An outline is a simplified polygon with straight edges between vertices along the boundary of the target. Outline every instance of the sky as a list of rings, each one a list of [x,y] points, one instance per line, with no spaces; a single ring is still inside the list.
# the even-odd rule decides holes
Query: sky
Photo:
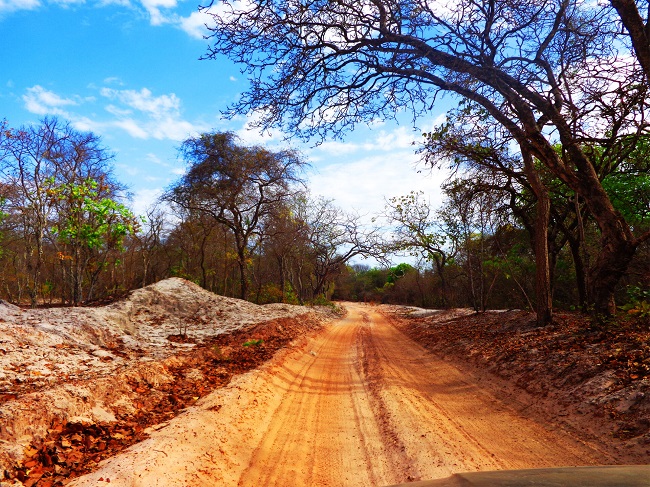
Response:
[[[77,130],[94,132],[115,155],[114,174],[133,193],[131,205],[136,214],[143,214],[149,204],[184,173],[186,165],[178,156],[178,148],[183,140],[203,132],[228,130],[236,132],[244,145],[263,145],[271,150],[291,147],[300,151],[310,166],[305,175],[312,195],[326,197],[345,210],[370,217],[383,209],[385,198],[407,194],[413,190],[423,190],[434,206],[441,202],[439,186],[446,176],[439,171],[418,173],[414,141],[419,141],[422,133],[444,118],[443,111],[431,113],[430,119],[418,121],[419,128],[414,130],[409,118],[403,124],[377,123],[371,128],[360,127],[340,141],[326,141],[320,145],[292,141],[288,144],[281,133],[262,134],[247,129],[248,117],[243,115],[232,120],[223,119],[220,112],[247,88],[247,80],[240,73],[240,67],[225,59],[200,60],[210,42],[204,38],[210,17],[198,12],[197,0],[0,0],[0,120],[6,119],[10,128],[37,122],[44,117],[53,115],[70,122]]]

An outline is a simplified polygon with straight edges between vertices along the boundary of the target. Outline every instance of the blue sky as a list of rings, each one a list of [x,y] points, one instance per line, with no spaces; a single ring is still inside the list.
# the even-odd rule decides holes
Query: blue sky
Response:
[[[188,136],[210,130],[231,130],[237,132],[244,144],[262,144],[272,149],[287,146],[281,133],[262,135],[247,129],[247,116],[223,121],[219,112],[248,86],[238,67],[226,60],[199,61],[209,43],[203,37],[209,17],[199,14],[195,0],[0,0],[0,119],[6,118],[10,127],[37,122],[46,115],[56,115],[71,122],[78,130],[89,130],[101,136],[105,146],[115,153],[115,173],[118,179],[129,186],[133,195],[132,207],[140,215],[151,201],[183,173],[185,165],[177,156],[177,148]],[[368,214],[382,210],[384,198],[406,194],[412,190],[424,190],[434,204],[440,202],[439,185],[445,175],[435,172],[431,177],[418,174],[414,168],[417,161],[412,142],[421,136],[407,121],[404,125],[377,124],[371,129],[360,128],[341,141],[328,141],[317,147],[294,142],[293,147],[301,150],[312,167],[306,175],[312,194],[331,198],[342,208]],[[442,111],[419,123],[421,129],[429,130]]]

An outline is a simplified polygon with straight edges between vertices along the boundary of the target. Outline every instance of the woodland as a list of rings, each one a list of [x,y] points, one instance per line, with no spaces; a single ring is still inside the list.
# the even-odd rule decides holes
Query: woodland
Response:
[[[422,0],[347,2],[291,0],[226,4],[220,9],[201,8],[212,18],[206,63],[224,56],[241,64],[251,86],[225,113],[229,116],[256,111],[259,129],[279,128],[299,138],[321,140],[340,137],[357,125],[410,112],[415,125],[444,94],[458,101],[443,123],[413,142],[424,167],[444,167],[453,172],[443,187],[444,205],[433,209],[426,194],[414,192],[389,199],[370,225],[360,216],[310,195],[303,176],[306,162],[298,152],[243,145],[233,133],[204,133],[186,139],[178,150],[188,169],[144,215],[134,215],[128,206],[128,188],[112,175],[112,155],[96,134],[80,132],[64,120],[49,117],[21,128],[4,124],[0,137],[0,298],[24,305],[81,305],[110,299],[169,276],[184,277],[215,293],[258,302],[310,303],[338,299],[390,302],[437,308],[534,309],[540,324],[551,322],[553,309],[574,309],[602,318],[621,312],[650,316],[650,135],[647,121],[650,55],[647,3],[622,0],[600,5],[569,0],[466,0],[444,4]],[[382,264],[373,268],[356,263],[369,256]]]

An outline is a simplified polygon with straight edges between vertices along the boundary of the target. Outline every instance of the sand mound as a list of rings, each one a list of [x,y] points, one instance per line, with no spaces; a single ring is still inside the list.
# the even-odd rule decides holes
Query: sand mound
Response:
[[[193,347],[207,338],[237,330],[250,325],[282,317],[291,317],[308,312],[304,307],[287,305],[260,306],[241,300],[215,295],[184,279],[170,278],[135,291],[127,299],[103,307],[31,309],[25,310],[0,300],[0,395],[34,391],[54,383],[108,374],[132,360],[148,360],[165,358],[181,350]],[[185,333],[188,338],[185,343],[171,342],[167,337]]]
[[[107,408],[104,403],[119,404],[119,399],[97,399],[98,394],[123,396],[127,387],[124,377],[144,375],[155,381],[168,380],[169,371],[163,364],[212,337],[241,330],[275,319],[296,317],[311,312],[308,308],[281,304],[261,306],[244,301],[215,295],[184,279],[171,278],[135,291],[126,299],[104,307],[23,309],[0,300],[0,437],[0,467],[6,467],[10,459],[17,459],[34,438],[43,437],[53,416],[73,422],[78,415],[83,421],[98,422],[113,421],[112,408]],[[180,341],[177,335],[185,335]]]

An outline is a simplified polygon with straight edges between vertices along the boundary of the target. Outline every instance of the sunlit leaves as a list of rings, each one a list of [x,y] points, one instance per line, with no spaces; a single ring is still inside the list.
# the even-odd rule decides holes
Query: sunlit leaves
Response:
[[[110,198],[98,196],[98,182],[89,178],[80,183],[64,183],[48,189],[48,197],[61,203],[65,203],[66,212],[62,217],[60,224],[54,228],[54,232],[63,243],[75,246],[81,245],[90,249],[97,249],[120,248],[123,241],[127,235],[135,233],[138,227],[138,221],[127,207]]]

